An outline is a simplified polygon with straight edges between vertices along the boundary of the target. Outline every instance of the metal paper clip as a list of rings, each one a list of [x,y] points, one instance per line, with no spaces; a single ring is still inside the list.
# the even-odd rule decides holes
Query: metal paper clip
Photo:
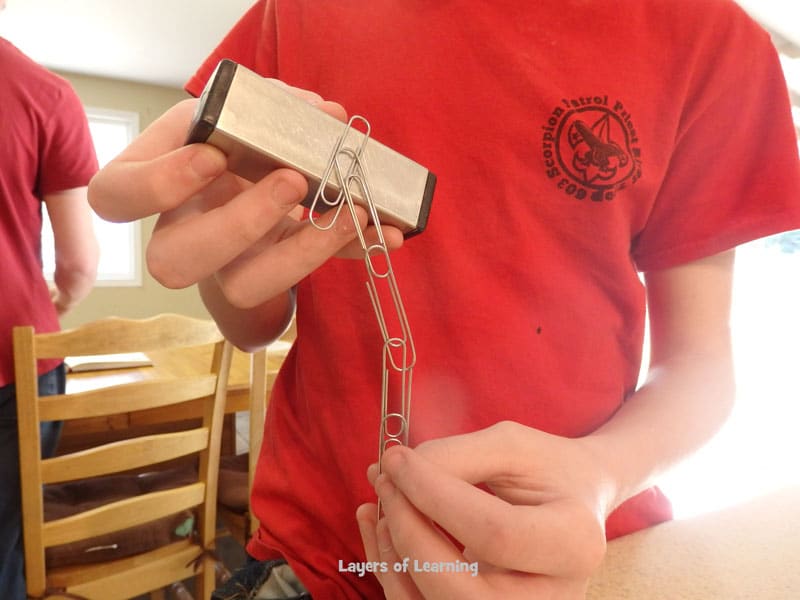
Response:
[[[384,451],[393,444],[408,445],[410,416],[412,373],[417,358],[409,325],[383,234],[380,228],[380,221],[368,182],[367,167],[363,160],[363,152],[369,138],[370,126],[367,120],[359,116],[353,116],[346,125],[334,148],[311,206],[310,222],[318,229],[330,229],[346,204],[352,218],[356,221],[354,191],[365,200],[371,222],[376,225],[378,239],[376,243],[368,244],[361,229],[356,227],[360,243],[363,250],[368,277],[366,285],[383,339],[381,391],[381,414],[378,457],[379,465]],[[391,326],[399,331],[391,331],[379,294],[379,285],[388,291],[396,322]],[[356,147],[348,146],[348,139],[357,122],[364,128],[362,140]],[[320,225],[315,216],[315,209],[335,210],[334,217],[327,225]],[[326,198],[325,189],[332,176],[336,178],[338,193],[335,198]]]

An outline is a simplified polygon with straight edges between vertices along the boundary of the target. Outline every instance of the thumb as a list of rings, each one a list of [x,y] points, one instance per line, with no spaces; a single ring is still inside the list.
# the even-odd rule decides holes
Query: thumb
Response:
[[[113,160],[95,175],[89,185],[88,194],[90,205],[104,219],[114,222],[132,221],[176,207],[205,187],[226,169],[226,156],[219,150],[207,144],[184,145],[196,104],[195,100],[191,99],[176,104],[145,129],[138,137]]]
[[[144,161],[112,161],[93,178],[88,187],[88,200],[93,209],[104,219],[114,222],[128,222],[172,209],[180,205],[205,187],[226,170],[226,156],[219,150],[203,143],[179,148],[156,158]]]

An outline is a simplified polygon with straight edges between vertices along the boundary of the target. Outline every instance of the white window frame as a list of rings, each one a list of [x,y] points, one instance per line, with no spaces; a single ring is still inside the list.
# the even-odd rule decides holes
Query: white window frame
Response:
[[[97,278],[95,287],[140,287],[142,283],[142,237],[140,220],[129,223],[110,223],[93,214],[93,224],[101,246],[101,255]],[[124,134],[118,145],[109,148],[95,139],[95,144],[101,168],[132,141],[139,133],[139,113],[130,111],[124,111],[95,107],[84,107],[91,129],[96,129],[96,125],[110,124],[122,126]],[[54,266],[54,251],[51,227],[45,211],[43,215],[42,244],[42,251],[45,275],[48,281],[52,281]],[[105,261],[109,255],[106,251],[114,242],[120,240],[127,243],[127,249],[123,247],[116,249],[115,257],[116,261],[111,267]],[[95,130],[92,137],[96,137]]]

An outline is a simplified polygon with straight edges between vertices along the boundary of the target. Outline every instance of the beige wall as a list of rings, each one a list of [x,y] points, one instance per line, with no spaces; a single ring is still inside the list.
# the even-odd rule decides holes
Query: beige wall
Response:
[[[142,285],[138,287],[96,287],[82,303],[62,319],[62,326],[66,328],[91,320],[105,316],[145,317],[162,312],[175,312],[204,318],[208,316],[194,288],[182,290],[167,290],[150,277],[143,262]],[[93,107],[138,112],[140,117],[140,129],[144,129],[168,108],[188,95],[180,89],[141,84],[124,81],[91,77],[69,73],[60,73],[71,82],[85,105]],[[154,222],[154,217],[142,222],[142,253],[147,245]]]

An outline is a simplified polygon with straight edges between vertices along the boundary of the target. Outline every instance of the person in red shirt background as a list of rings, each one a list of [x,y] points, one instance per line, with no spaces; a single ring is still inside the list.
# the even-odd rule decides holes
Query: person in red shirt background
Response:
[[[0,482],[0,589],[7,600],[22,600],[26,598],[22,547],[17,430],[17,411],[15,399],[12,330],[16,325],[33,325],[40,333],[59,329],[59,317],[71,309],[89,293],[95,281],[99,252],[86,195],[86,186],[98,167],[85,113],[79,100],[67,81],[35,63],[5,39],[0,38],[0,214],[0,254],[3,258],[0,279],[3,298],[0,308]],[[41,238],[43,205],[47,208],[53,231],[55,254],[55,270],[52,290],[45,280],[42,269]],[[66,373],[60,361],[41,361],[39,387],[41,393],[63,394]],[[42,432],[43,453],[47,455],[54,451],[60,429],[59,423],[53,423]],[[0,12],[6,3],[0,0]]]
[[[262,526],[246,548],[253,560],[216,598],[581,598],[609,539],[671,518],[669,502],[653,484],[659,475],[707,441],[726,419],[734,397],[728,321],[735,245],[800,226],[800,169],[785,83],[769,36],[729,0],[585,3],[571,0],[436,3],[256,1],[186,86],[197,96],[222,57],[293,86],[294,92],[340,120],[348,113],[367,116],[375,138],[429,168],[438,178],[428,230],[404,243],[398,230],[384,227],[417,349],[410,445],[386,451],[380,476],[373,464],[379,420],[381,341],[364,287],[364,262],[337,259],[361,256],[352,224],[342,219],[327,233],[311,227],[298,206],[309,186],[298,172],[280,168],[253,185],[228,172],[224,154],[206,145],[183,146],[195,103],[188,100],[168,112],[93,180],[91,203],[107,219],[130,220],[161,213],[148,249],[148,268],[165,286],[197,285],[205,303],[225,334],[243,349],[255,349],[278,337],[296,312],[297,338],[273,387],[252,504]],[[646,307],[650,308],[651,356],[647,380],[638,387]],[[409,567],[428,564],[471,566],[459,572]]]

